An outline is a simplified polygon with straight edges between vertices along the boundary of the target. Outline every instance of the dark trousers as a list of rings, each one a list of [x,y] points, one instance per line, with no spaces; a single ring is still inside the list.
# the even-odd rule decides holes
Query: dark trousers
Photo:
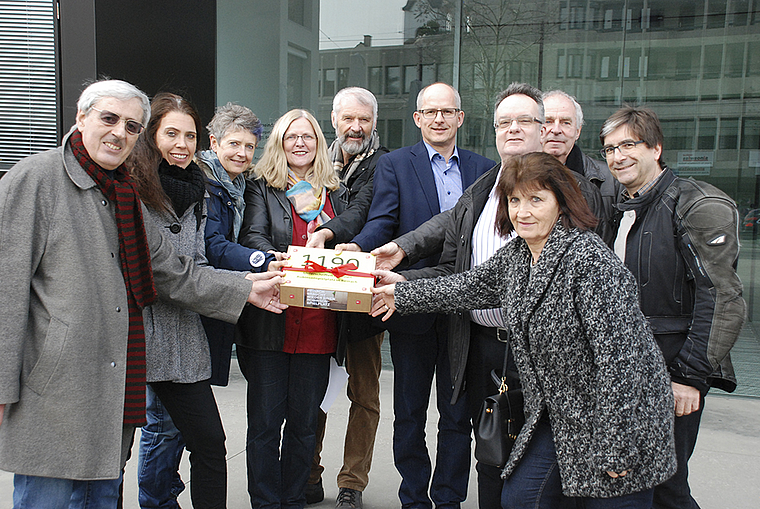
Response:
[[[304,488],[308,479],[316,442],[317,415],[327,387],[330,355],[302,354],[290,354],[282,352],[257,350],[238,345],[237,354],[242,373],[248,382],[247,395],[247,413],[248,421],[247,444],[248,488],[253,508],[303,508],[305,504]]]
[[[474,424],[479,414],[484,398],[498,393],[498,388],[492,380],[491,374],[492,370],[501,375],[506,348],[506,343],[498,339],[495,328],[483,327],[471,322],[471,328],[470,341],[466,371],[466,391],[471,419]],[[500,468],[476,462],[476,466],[478,485],[478,501],[480,509],[491,509],[500,507],[503,482]],[[513,361],[510,357],[509,371],[516,371]]]
[[[191,470],[190,494],[194,507],[215,508],[226,508],[227,484],[225,434],[214,396],[208,380],[200,382],[185,384],[166,382],[156,382],[149,384],[163,404],[185,440],[187,449],[190,454],[189,458]]]
[[[406,334],[395,332],[390,333],[391,352],[394,369],[394,432],[393,441],[394,463],[402,478],[399,494],[402,507],[432,508],[431,500],[439,508],[455,508],[466,499],[471,455],[471,427],[466,398],[460,398],[456,405],[451,405],[452,388],[447,343],[446,319],[439,317],[432,329],[425,334]],[[436,379],[437,407],[439,414],[437,442],[436,465],[431,484],[431,462],[425,439],[425,430],[428,407],[434,374]]]
[[[697,439],[700,423],[705,401],[703,394],[700,399],[700,409],[686,416],[676,417],[674,423],[674,433],[677,463],[677,470],[675,475],[660,485],[655,487],[653,509],[700,509],[698,504],[691,495],[688,480],[688,462],[694,450]]]

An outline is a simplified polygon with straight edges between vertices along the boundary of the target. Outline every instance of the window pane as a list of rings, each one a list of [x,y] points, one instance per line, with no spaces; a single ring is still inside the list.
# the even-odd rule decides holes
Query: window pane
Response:
[[[323,95],[330,96],[330,97],[334,95],[336,91],[335,85],[336,77],[336,73],[335,69],[324,69],[324,74]]]
[[[382,95],[382,67],[371,67],[369,70],[369,90],[377,95]]]
[[[397,95],[401,93],[401,77],[400,75],[401,71],[400,67],[396,66],[386,67],[386,86],[385,93],[390,95],[394,94]]]
[[[738,119],[722,119],[720,127],[720,135],[719,148],[722,149],[734,150],[738,148],[737,144],[738,142]]]
[[[418,79],[418,65],[408,65],[404,67],[404,93],[409,93],[411,89],[412,82]]]

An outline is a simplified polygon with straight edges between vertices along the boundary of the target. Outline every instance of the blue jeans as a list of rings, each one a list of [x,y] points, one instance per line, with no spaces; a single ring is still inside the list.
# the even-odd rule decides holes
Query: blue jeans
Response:
[[[247,412],[248,422],[247,445],[248,485],[252,508],[303,508],[305,504],[304,488],[308,479],[316,442],[317,418],[320,404],[326,391],[329,374],[329,355],[303,354],[290,354],[282,352],[257,350],[237,345],[237,355],[241,370],[248,382],[247,395]],[[282,422],[286,425],[281,436]]]
[[[700,399],[700,409],[686,416],[675,417],[674,424],[674,433],[677,464],[677,470],[673,477],[655,487],[653,509],[700,509],[698,504],[691,495],[688,480],[688,462],[695,448],[702,414],[705,401],[703,394]]]
[[[403,508],[431,508],[433,503],[440,508],[457,508],[466,499],[471,457],[471,428],[469,411],[465,397],[460,397],[456,405],[451,405],[452,391],[447,342],[446,318],[439,317],[432,328],[425,334],[403,334],[395,331],[390,334],[391,353],[394,369],[394,428],[393,443],[394,463],[402,478],[398,494]],[[427,412],[434,374],[436,379],[437,407],[439,414],[435,471],[431,474],[431,462],[425,438]]]
[[[83,481],[16,474],[14,478],[13,509],[114,509],[117,505],[122,476],[116,479],[89,481]]]
[[[146,417],[147,423],[141,430],[138,464],[138,498],[141,509],[175,509],[179,507],[176,499],[185,487],[178,471],[180,462],[185,446],[184,439],[156,394],[148,384],[146,388]]]
[[[561,482],[552,433],[548,418],[544,415],[539,422],[524,455],[509,478],[505,481],[502,493],[502,509],[651,509],[652,503],[653,489],[646,490],[618,497],[606,498],[567,497],[562,494]]]

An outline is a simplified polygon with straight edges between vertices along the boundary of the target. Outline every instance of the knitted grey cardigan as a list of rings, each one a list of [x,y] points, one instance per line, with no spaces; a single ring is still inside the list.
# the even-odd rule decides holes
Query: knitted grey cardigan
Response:
[[[665,363],[639,307],[637,285],[631,274],[595,233],[564,229],[559,221],[552,231],[536,264],[531,268],[531,253],[521,237],[507,244],[490,259],[473,270],[444,277],[398,283],[395,292],[396,309],[401,313],[444,312],[501,307],[510,331],[510,340],[524,391],[526,421],[502,474],[506,479],[523,456],[543,410],[547,410],[552,429],[564,495],[608,498],[636,492],[658,485],[674,474],[676,467],[673,438],[674,401]],[[610,478],[605,471],[631,470],[626,477]]]

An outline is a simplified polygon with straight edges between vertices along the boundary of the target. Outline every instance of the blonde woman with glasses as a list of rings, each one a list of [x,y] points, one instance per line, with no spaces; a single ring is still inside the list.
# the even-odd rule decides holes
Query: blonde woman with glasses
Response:
[[[237,356],[241,369],[248,382],[248,486],[252,507],[305,507],[304,493],[315,445],[318,410],[327,386],[330,356],[337,350],[336,315],[333,311],[290,307],[282,316],[246,309],[238,324]],[[274,253],[286,251],[289,245],[304,246],[317,227],[343,211],[347,195],[328,157],[326,141],[317,121],[309,111],[296,109],[288,112],[275,123],[260,161],[254,168],[256,179],[248,183],[245,193],[246,208],[239,242],[248,247]]]

